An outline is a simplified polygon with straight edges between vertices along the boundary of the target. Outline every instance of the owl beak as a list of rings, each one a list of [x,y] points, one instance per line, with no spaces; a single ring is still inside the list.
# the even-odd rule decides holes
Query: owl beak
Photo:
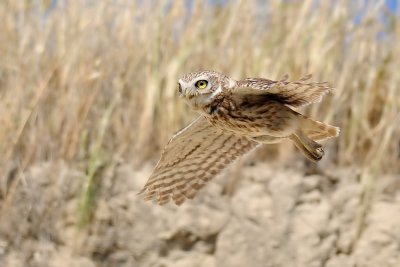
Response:
[[[181,80],[179,80],[178,83],[178,92],[179,92],[181,97],[184,97],[190,99],[194,97],[195,96],[195,92],[193,92],[189,85],[183,81]]]
[[[181,96],[182,94],[182,87],[180,82],[178,82],[178,91],[180,94]]]

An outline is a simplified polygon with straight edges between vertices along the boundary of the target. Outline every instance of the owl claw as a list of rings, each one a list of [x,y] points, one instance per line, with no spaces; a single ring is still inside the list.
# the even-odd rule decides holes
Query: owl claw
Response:
[[[292,135],[291,138],[294,142],[297,148],[299,148],[303,153],[306,157],[315,162],[321,160],[324,155],[324,150],[322,149],[322,145],[309,138],[304,134],[300,131],[296,132],[298,133]]]

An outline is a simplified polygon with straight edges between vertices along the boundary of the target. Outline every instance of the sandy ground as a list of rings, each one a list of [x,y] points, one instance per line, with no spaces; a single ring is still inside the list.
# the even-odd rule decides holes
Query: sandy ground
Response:
[[[370,194],[362,184],[359,173],[353,169],[329,170],[324,174],[304,174],[301,168],[286,168],[265,164],[247,165],[240,168],[233,166],[203,189],[195,200],[187,202],[179,208],[171,204],[162,207],[141,200],[136,194],[147,178],[151,170],[151,164],[141,167],[140,171],[134,170],[131,165],[123,164],[105,170],[100,183],[93,215],[89,226],[78,228],[79,202],[85,183],[84,174],[76,171],[61,163],[57,164],[44,163],[28,170],[20,179],[15,191],[1,191],[1,203],[3,207],[0,220],[0,266],[41,266],[78,266],[82,267],[103,266],[155,266],[159,267],[214,266],[275,266],[340,267],[361,266],[400,267],[400,177],[392,175],[377,178]]]

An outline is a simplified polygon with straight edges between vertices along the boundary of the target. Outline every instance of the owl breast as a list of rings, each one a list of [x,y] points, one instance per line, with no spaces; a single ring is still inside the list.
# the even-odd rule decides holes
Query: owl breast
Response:
[[[261,104],[253,105],[247,105],[243,106],[237,103],[232,103],[225,101],[225,103],[222,102],[218,105],[210,108],[202,114],[215,126],[225,131],[229,131],[233,133],[250,137],[257,137],[266,135],[279,137],[286,136],[286,132],[292,132],[292,130],[298,126],[296,124],[297,120],[296,115],[287,107],[275,101],[267,101]]]
[[[256,118],[249,116],[241,111],[235,110],[231,110],[223,108],[218,108],[214,113],[207,116],[210,122],[215,126],[225,131],[229,131],[237,134],[249,136],[250,135],[258,135],[262,130],[263,126],[258,122]]]

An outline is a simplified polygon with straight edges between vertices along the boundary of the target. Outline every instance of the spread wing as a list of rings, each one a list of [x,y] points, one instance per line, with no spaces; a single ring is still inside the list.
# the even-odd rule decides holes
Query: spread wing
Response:
[[[287,81],[288,76],[285,76],[283,80],[276,81],[260,78],[247,78],[237,82],[237,88],[234,89],[234,96],[242,98],[246,96],[251,97],[257,97],[260,102],[263,98],[268,99],[272,99],[285,104],[295,107],[304,106],[313,103],[320,102],[324,95],[332,90],[328,83],[322,82],[310,82],[312,75],[308,75],[296,81]]]
[[[256,147],[258,143],[244,137],[225,132],[213,126],[203,117],[199,117],[189,125],[175,134],[166,146],[156,167],[144,187],[139,194],[143,193],[145,200],[156,198],[159,205],[167,203],[171,197],[178,206],[184,202],[186,198],[192,199],[200,188],[201,188],[212,178],[238,157]]]

